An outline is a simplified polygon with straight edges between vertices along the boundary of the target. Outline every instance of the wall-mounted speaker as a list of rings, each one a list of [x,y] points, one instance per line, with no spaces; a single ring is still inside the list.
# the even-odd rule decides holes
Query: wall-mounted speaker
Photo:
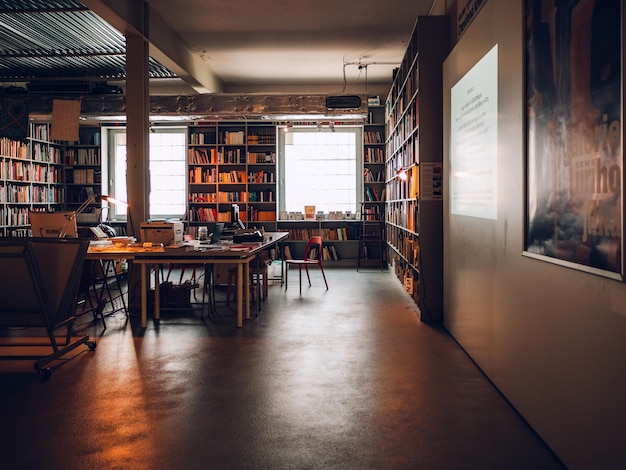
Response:
[[[360,96],[356,95],[341,95],[337,96],[328,96],[326,99],[326,107],[329,109],[355,109],[360,107],[362,102]]]

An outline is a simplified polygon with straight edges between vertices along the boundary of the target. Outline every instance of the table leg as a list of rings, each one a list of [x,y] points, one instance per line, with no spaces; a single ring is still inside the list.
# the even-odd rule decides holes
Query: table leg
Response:
[[[154,318],[156,321],[160,321],[160,286],[159,275],[160,265],[154,265],[155,279],[155,289],[154,312]]]
[[[245,280],[244,288],[243,292],[245,293],[245,297],[246,319],[250,320],[250,306],[251,302],[250,293],[249,283],[250,275],[250,263],[246,262],[244,265],[244,272],[243,277]]]
[[[149,287],[146,264],[142,262],[141,267],[141,327],[146,329],[147,323],[147,295]]]
[[[243,325],[243,291],[244,293],[243,284],[243,268],[242,263],[237,263],[237,327],[241,328]]]

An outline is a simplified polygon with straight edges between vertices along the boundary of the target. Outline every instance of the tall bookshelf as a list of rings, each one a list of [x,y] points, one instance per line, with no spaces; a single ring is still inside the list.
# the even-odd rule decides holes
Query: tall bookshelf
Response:
[[[417,20],[401,65],[396,71],[393,83],[385,104],[385,115],[387,139],[385,164],[387,196],[386,212],[387,240],[392,268],[407,292],[417,304],[423,321],[441,321],[443,314],[443,197],[442,178],[443,148],[443,110],[442,65],[449,51],[450,37],[448,16],[420,16]]]
[[[369,106],[368,111],[368,121],[364,124],[363,139],[363,146],[364,150],[363,163],[363,190],[362,201],[369,202],[384,201],[386,188],[385,167],[385,147],[386,143],[385,114],[385,106]]]
[[[369,105],[368,110],[368,118],[364,125],[363,138],[363,194],[361,199],[359,241],[357,261],[357,270],[369,266],[376,266],[383,270],[387,265],[387,251],[384,246],[386,242],[385,212],[386,188],[385,158],[386,148],[385,105]]]
[[[102,193],[102,169],[101,146],[101,131],[99,126],[80,126],[79,131],[79,141],[67,143],[63,146],[63,153],[65,192],[65,202],[66,210],[75,210],[92,195]],[[94,223],[99,221],[101,204],[94,202],[76,217],[78,223]]]
[[[48,211],[62,208],[64,197],[63,175],[61,158],[62,150],[61,146],[50,141],[49,137],[50,125],[42,123],[30,123],[30,135],[24,142],[0,137],[0,236],[29,236],[29,211]]]
[[[240,219],[249,227],[256,226],[271,230],[276,230],[276,124],[218,121],[216,122],[198,122],[188,127],[188,220],[191,226],[205,225],[217,222],[230,222],[231,206],[236,203],[239,207]]]

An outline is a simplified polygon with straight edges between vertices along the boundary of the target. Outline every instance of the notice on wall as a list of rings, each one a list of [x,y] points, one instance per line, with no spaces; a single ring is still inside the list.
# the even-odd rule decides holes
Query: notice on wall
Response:
[[[498,49],[496,45],[451,89],[450,174],[450,211],[454,214],[497,220],[497,144],[498,134],[497,129],[498,95],[497,90],[498,63],[497,59]]]
[[[420,200],[425,201],[443,200],[443,169],[441,163],[421,163],[420,166],[421,175]]]

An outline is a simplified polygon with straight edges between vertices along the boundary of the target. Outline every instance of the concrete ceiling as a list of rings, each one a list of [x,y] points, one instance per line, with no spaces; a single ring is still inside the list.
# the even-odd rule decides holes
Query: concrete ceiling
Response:
[[[433,0],[268,0],[264,1],[254,0],[146,0],[148,6],[150,54],[180,77],[179,84],[169,79],[162,82],[179,87],[178,94],[186,87],[193,93],[342,93],[364,93],[381,88],[388,89],[392,79],[392,71],[400,64],[417,17],[431,13]],[[125,0],[82,0],[85,5],[122,32],[137,23]]]

